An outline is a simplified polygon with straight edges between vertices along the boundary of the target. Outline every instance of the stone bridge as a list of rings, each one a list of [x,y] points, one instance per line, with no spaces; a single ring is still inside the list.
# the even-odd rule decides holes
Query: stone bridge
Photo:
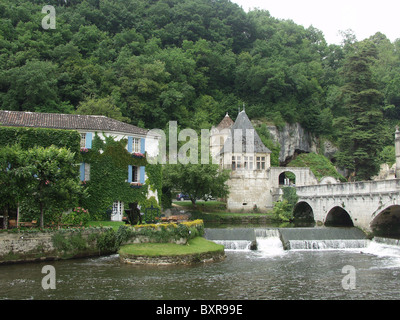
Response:
[[[381,236],[394,236],[400,234],[400,179],[393,179],[391,180],[374,181],[302,186],[296,186],[297,194],[299,198],[294,210],[294,214],[295,218],[312,219],[318,223],[330,226],[354,226]]]

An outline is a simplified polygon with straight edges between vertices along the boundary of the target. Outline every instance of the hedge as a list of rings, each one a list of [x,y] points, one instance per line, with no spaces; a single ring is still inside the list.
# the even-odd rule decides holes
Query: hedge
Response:
[[[143,238],[147,242],[165,243],[172,242],[182,242],[187,243],[188,240],[204,235],[204,224],[202,220],[195,220],[190,222],[174,223],[150,224],[131,226],[120,226],[117,232],[118,242],[121,243],[131,243],[137,241],[141,242]]]

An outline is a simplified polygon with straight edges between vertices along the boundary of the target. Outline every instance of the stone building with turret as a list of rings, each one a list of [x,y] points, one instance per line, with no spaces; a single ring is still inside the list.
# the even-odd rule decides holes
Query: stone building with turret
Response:
[[[318,181],[309,168],[272,167],[270,162],[271,152],[263,143],[253,126],[245,111],[241,110],[234,122],[227,114],[217,126],[212,128],[210,138],[210,152],[214,159],[214,163],[219,163],[221,167],[231,170],[231,176],[227,183],[230,189],[230,193],[227,199],[227,209],[234,211],[249,211],[253,210],[264,211],[271,209],[275,201],[279,200],[280,196],[280,186],[285,185],[307,185],[318,184]],[[291,182],[285,175],[289,172],[296,177]]]

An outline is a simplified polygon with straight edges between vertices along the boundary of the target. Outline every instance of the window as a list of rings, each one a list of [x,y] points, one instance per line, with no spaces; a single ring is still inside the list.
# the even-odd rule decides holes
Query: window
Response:
[[[232,170],[238,170],[242,168],[241,161],[241,156],[232,156]]]
[[[238,170],[242,168],[241,163],[241,156],[237,156],[236,158],[237,164],[237,168]]]
[[[85,181],[90,181],[90,164],[88,163],[84,163],[84,175]]]
[[[139,180],[138,167],[134,166],[132,166],[132,182],[139,182]]]
[[[257,157],[256,158],[256,166],[257,170],[265,170],[265,156],[261,157],[259,156]]]
[[[128,180],[126,180],[130,183],[134,183],[139,182],[140,175],[139,172],[139,167],[133,166],[128,166]]]
[[[140,152],[140,139],[138,138],[133,138],[132,143],[132,152],[136,153]]]
[[[245,156],[244,159],[244,169],[247,170],[253,170],[253,163],[254,159],[251,155],[250,157]]]
[[[81,133],[81,137],[80,146],[81,148],[85,148],[86,146],[86,133]]]

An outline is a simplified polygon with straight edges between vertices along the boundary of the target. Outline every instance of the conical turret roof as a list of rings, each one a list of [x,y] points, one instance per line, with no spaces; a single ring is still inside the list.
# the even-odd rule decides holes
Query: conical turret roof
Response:
[[[227,112],[225,116],[222,120],[218,125],[216,128],[217,129],[220,131],[224,130],[225,129],[229,129],[234,125],[234,121],[232,120],[228,114]]]
[[[220,153],[221,154],[228,152],[235,152],[235,150],[240,150],[240,148],[231,143],[235,140],[235,137],[240,136],[240,131],[238,134],[237,130],[241,130],[241,149],[243,153],[247,152],[262,153],[272,153],[263,143],[244,110],[238,114],[238,115],[236,120],[231,128],[231,135],[227,139]],[[254,135],[254,148],[251,150],[246,150],[247,145],[246,141],[253,138]],[[240,141],[235,141],[236,143],[240,143]]]

